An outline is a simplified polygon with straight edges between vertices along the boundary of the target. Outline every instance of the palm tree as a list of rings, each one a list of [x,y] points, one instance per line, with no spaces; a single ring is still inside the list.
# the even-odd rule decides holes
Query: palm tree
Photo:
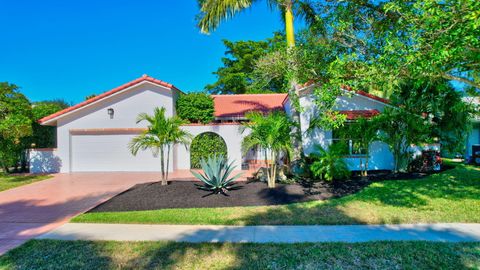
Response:
[[[222,21],[230,18],[241,11],[251,7],[252,4],[259,0],[198,0],[200,7],[199,21],[198,25],[203,33],[208,33],[212,30],[215,30]],[[277,7],[283,12],[285,27],[287,46],[291,56],[295,44],[294,27],[294,13],[298,18],[302,18],[310,25],[317,21],[315,12],[310,0],[266,0],[268,5],[272,8]],[[292,139],[294,146],[293,156],[294,162],[299,160],[304,151],[300,140],[301,136],[301,132],[299,127],[300,119],[300,114],[298,106],[297,79],[295,61],[290,61],[289,65],[293,76],[291,76],[289,94],[293,106],[291,106],[292,118],[297,125],[292,126]]]
[[[200,7],[199,21],[198,25],[203,33],[208,33],[211,31],[216,29],[222,20],[226,20],[245,9],[250,8],[253,3],[259,0],[198,0]],[[295,46],[294,29],[294,12],[297,17],[302,18],[309,24],[313,24],[316,20],[316,16],[310,0],[266,0],[268,4],[271,8],[277,7],[282,11],[284,19],[287,44],[290,47]]]
[[[139,114],[137,118],[137,124],[143,121],[147,121],[148,125],[147,129],[137,136],[133,138],[129,144],[129,147],[133,155],[137,155],[139,150],[144,150],[151,149],[154,156],[160,155],[162,180],[162,185],[167,185],[169,168],[170,154],[172,146],[176,144],[188,145],[192,137],[190,133],[180,128],[186,122],[177,116],[174,116],[169,118],[165,116],[166,109],[162,107],[163,108],[155,108],[153,116],[143,113]]]
[[[292,123],[285,114],[277,111],[276,111],[264,116],[263,114],[256,112],[248,113],[246,116],[249,121],[244,123],[242,127],[242,133],[247,130],[250,132],[243,140],[242,145],[242,149],[244,153],[248,152],[251,148],[258,148],[264,151],[265,163],[267,167],[267,180],[269,188],[274,188],[277,170],[277,159],[283,154],[290,155],[292,149],[289,135]]]

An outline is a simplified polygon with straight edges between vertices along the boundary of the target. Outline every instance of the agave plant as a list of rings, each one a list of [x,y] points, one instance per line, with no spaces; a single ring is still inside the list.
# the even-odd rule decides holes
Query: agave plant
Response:
[[[203,173],[204,174],[191,170],[191,172],[193,175],[204,183],[204,185],[195,185],[202,190],[211,191],[211,193],[206,196],[213,194],[222,194],[228,196],[227,192],[234,189],[238,189],[239,187],[235,185],[234,181],[240,177],[243,173],[240,173],[232,177],[229,176],[235,168],[232,161],[229,163],[228,159],[221,155],[210,155],[206,160],[202,159],[200,162]]]

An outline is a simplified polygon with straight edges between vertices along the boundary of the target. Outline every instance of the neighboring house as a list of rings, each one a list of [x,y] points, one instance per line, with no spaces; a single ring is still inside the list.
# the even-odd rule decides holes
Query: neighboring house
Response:
[[[41,119],[40,124],[57,127],[57,149],[31,149],[30,154],[30,165],[32,173],[49,172],[60,172],[65,173],[76,172],[129,171],[160,171],[159,159],[153,156],[151,151],[143,151],[134,156],[129,151],[128,142],[146,128],[146,123],[135,124],[139,113],[152,113],[155,107],[166,107],[167,116],[176,115],[175,104],[178,97],[182,92],[171,84],[144,75],[140,78],[76,105]],[[181,127],[195,136],[207,132],[217,133],[225,141],[229,158],[234,161],[238,168],[246,168],[250,164],[260,163],[263,158],[256,150],[243,155],[241,149],[241,142],[248,132],[240,133],[241,122],[245,120],[245,113],[252,111],[268,112],[274,110],[284,110],[289,115],[291,104],[286,94],[246,94],[242,95],[213,95],[215,110],[215,122],[208,124],[187,124]],[[338,97],[336,109],[347,115],[349,121],[361,116],[370,117],[380,113],[389,105],[387,100],[362,92],[346,91],[345,95]],[[315,144],[326,146],[336,139],[331,131],[315,130],[311,133],[306,132],[309,125],[309,120],[316,111],[310,92],[312,85],[301,90],[300,104],[304,109],[301,114],[301,126],[305,154],[311,153]],[[377,141],[370,146],[370,170],[388,170],[393,168],[393,158],[386,144]],[[170,170],[190,170],[190,150],[182,146],[176,146],[170,156]],[[348,159],[352,170],[359,170],[359,154],[351,143]]]
[[[467,137],[466,146],[466,150],[465,157],[469,159],[472,155],[472,146],[480,146],[480,116],[477,116],[472,119],[472,128],[470,132]],[[464,98],[464,102],[472,103],[478,106],[480,106],[480,98],[476,97],[477,98]]]

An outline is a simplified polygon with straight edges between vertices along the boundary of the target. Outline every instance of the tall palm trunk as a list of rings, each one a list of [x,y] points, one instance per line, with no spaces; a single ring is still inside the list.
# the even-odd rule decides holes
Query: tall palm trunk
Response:
[[[165,173],[165,169],[164,154],[164,149],[163,146],[160,150],[161,169],[161,177],[162,175],[161,184],[163,185],[167,185],[166,177]]]
[[[165,181],[165,186],[167,183],[169,174],[169,170],[170,156],[171,146],[170,143],[167,147],[167,159],[166,164]]]
[[[271,163],[269,167],[269,172],[268,187],[271,188],[275,188],[276,176],[276,164],[275,159],[276,161],[276,155],[275,151],[271,150]]]
[[[292,127],[292,131],[291,135],[293,148],[292,167],[294,171],[299,168],[299,161],[301,160],[303,153],[303,148],[301,135],[300,116],[300,110],[299,98],[297,90],[297,81],[298,77],[294,54],[295,41],[294,28],[294,21],[292,9],[293,2],[291,1],[285,5],[285,26],[287,45],[287,52],[289,59],[289,67],[291,74],[289,81],[289,90],[288,92],[291,103],[291,115],[292,121],[297,124]]]
[[[288,3],[285,9],[285,22],[286,38],[288,47],[294,47],[295,45],[294,26],[293,22],[292,3],[289,4]]]

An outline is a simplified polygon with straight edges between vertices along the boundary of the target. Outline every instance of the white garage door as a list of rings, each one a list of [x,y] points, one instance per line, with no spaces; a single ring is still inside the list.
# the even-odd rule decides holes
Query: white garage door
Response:
[[[71,172],[97,172],[120,171],[160,171],[160,157],[153,157],[151,150],[141,151],[135,156],[132,155],[128,147],[128,143],[136,135],[124,134],[115,135],[110,134],[106,135],[73,135],[71,143]]]

